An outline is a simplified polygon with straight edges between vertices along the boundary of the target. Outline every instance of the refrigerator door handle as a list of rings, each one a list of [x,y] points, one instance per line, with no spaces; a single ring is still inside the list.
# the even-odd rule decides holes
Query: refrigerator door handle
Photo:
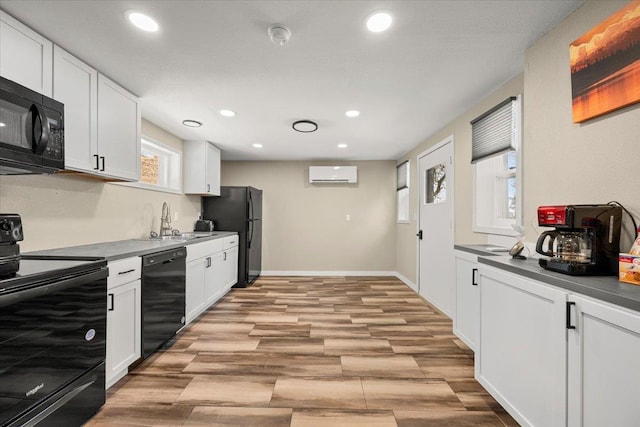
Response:
[[[248,243],[248,250],[249,248],[250,250],[253,237],[254,224],[253,223],[254,218],[253,205],[253,201],[250,188],[249,190],[248,188],[249,197],[250,217],[248,221],[249,221],[249,225],[250,229]]]

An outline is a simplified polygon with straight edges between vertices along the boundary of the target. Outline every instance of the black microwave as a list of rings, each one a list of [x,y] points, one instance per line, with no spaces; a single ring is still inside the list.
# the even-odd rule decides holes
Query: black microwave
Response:
[[[64,108],[63,104],[0,76],[0,175],[43,174],[48,174],[64,169]]]

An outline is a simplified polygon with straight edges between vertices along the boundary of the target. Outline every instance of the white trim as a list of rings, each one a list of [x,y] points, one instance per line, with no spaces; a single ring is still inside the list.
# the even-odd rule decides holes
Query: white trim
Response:
[[[413,290],[417,293],[415,290],[415,284],[412,282],[407,278],[398,272],[395,272],[395,277],[402,281],[403,282]]]
[[[323,277],[332,276],[382,276],[386,277],[390,276],[397,277],[398,273],[391,271],[262,271],[260,276],[319,276]]]

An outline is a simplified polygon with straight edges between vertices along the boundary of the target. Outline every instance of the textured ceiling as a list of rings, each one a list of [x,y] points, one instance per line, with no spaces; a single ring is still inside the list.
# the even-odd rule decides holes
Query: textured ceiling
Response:
[[[360,1],[32,1],[0,0],[1,8],[143,98],[143,117],[183,139],[210,139],[223,150],[223,159],[267,160],[274,159],[396,159],[438,130],[481,98],[523,70],[525,49],[582,4],[582,0]],[[159,21],[160,31],[151,35],[134,29],[125,18],[125,11],[133,9],[144,11]],[[372,11],[386,9],[394,15],[394,24],[386,33],[372,34],[365,29],[364,20]],[[266,31],[275,22],[291,28],[291,40],[281,48],[271,43]],[[291,129],[292,121],[309,118],[319,124],[318,132],[301,135]],[[186,128],[180,123],[185,119],[195,119],[205,124],[199,129]],[[217,111],[231,108],[238,116],[224,119]],[[350,119],[343,114],[350,109],[361,110],[360,118]],[[337,143],[348,143],[348,149],[336,148]],[[264,144],[262,149],[252,148],[253,143]]]

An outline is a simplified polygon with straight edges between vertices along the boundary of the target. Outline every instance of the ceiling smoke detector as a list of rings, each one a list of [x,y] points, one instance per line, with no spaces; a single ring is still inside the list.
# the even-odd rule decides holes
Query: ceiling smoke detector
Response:
[[[268,34],[272,42],[278,46],[282,46],[288,42],[291,36],[291,31],[288,29],[280,25],[274,25],[268,29]]]

